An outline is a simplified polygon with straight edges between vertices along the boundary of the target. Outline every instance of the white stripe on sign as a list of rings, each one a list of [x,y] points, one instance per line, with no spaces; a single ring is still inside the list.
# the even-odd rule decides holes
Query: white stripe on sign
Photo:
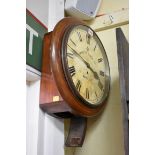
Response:
[[[32,51],[33,47],[32,49],[33,45],[33,36],[34,34],[37,38],[38,37],[38,33],[32,28],[27,24],[26,25],[27,30],[31,31],[30,32],[29,46],[29,52],[27,52],[31,55],[32,55]]]

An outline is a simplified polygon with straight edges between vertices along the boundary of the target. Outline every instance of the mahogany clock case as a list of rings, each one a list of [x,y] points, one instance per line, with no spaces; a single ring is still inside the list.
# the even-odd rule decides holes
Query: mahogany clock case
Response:
[[[78,98],[75,89],[73,92],[72,86],[68,84],[70,83],[69,78],[66,78],[66,73],[68,72],[64,70],[66,69],[64,66],[65,62],[64,61],[66,56],[65,55],[66,50],[65,43],[67,39],[67,37],[72,28],[76,26],[81,25],[86,26],[84,23],[74,18],[68,17],[63,19],[55,26],[54,30],[46,35],[45,36],[49,39],[45,39],[44,44],[46,48],[44,46],[43,53],[43,60],[42,69],[43,73],[41,78],[40,101],[40,106],[44,111],[48,111],[49,114],[56,114],[66,113],[70,112],[68,113],[75,115],[87,117],[95,116],[96,115],[103,109],[107,99],[110,87],[110,76],[106,76],[107,80],[106,79],[107,87],[107,92],[104,97],[104,102],[101,103],[96,106],[91,106],[85,102],[79,97]],[[52,95],[51,96],[49,91],[51,90],[51,89],[56,92],[53,92],[58,95],[60,99],[60,100],[55,102],[51,99]],[[49,82],[48,83],[48,77],[50,81],[51,80],[53,81]],[[46,80],[45,79],[45,74],[50,76],[46,76]],[[51,87],[50,89],[46,89],[47,87]],[[46,94],[47,90],[48,92],[48,97]],[[106,67],[109,67],[108,60],[107,62],[108,66]],[[48,71],[45,69],[48,68]],[[53,90],[53,86],[55,89]],[[45,101],[45,97],[46,95],[46,99]],[[46,81],[46,85],[45,82]]]

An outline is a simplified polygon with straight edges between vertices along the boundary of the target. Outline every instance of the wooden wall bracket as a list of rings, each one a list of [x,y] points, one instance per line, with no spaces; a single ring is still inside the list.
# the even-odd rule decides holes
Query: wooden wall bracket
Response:
[[[70,127],[67,139],[66,138],[65,146],[68,147],[80,147],[84,144],[83,143],[85,136],[87,124],[87,118],[85,117],[77,117],[75,116],[71,118]]]

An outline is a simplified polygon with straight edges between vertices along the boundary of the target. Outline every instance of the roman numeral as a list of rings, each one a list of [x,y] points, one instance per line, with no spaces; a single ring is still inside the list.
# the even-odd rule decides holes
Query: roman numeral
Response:
[[[73,76],[75,75],[75,67],[73,66],[71,67],[69,67],[69,71],[72,77]]]
[[[99,80],[98,85],[98,86],[102,91],[103,87],[103,86],[101,82]]]
[[[71,39],[69,40],[76,46],[75,42]]]
[[[90,36],[87,32],[86,36],[86,40],[87,44],[90,44]]]
[[[87,87],[86,90],[86,98],[89,99],[89,91]]]
[[[80,92],[81,86],[81,81],[79,79],[76,85],[76,89]]]
[[[102,71],[100,71],[100,75],[103,76],[104,76],[104,72]]]
[[[80,41],[82,41],[81,35],[80,32],[77,32],[78,36]]]
[[[98,64],[99,63],[103,61],[103,58],[99,58],[98,60]]]
[[[67,57],[71,57],[69,58],[73,59],[73,54],[71,53],[67,53]]]

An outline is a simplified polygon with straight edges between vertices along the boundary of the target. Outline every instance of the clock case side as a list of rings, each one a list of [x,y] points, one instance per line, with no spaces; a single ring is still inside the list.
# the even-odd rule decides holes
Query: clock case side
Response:
[[[72,109],[66,103],[61,96],[57,88],[53,75],[51,68],[50,55],[50,48],[52,37],[53,32],[49,32],[44,35],[43,44],[43,51],[42,56],[43,54],[42,65],[41,83],[40,86],[40,107],[43,111],[48,113],[48,114],[53,116],[56,117],[64,118],[68,118],[72,117]]]
[[[103,110],[104,107],[106,103],[106,101],[104,101],[104,103],[98,106],[94,107],[90,107],[84,104],[74,95],[67,82],[63,68],[62,59],[62,45],[63,37],[65,33],[70,27],[79,25],[83,25],[87,26],[87,25],[80,21],[74,18],[68,17],[63,19],[55,26],[55,27],[53,31],[53,35],[51,43],[51,49],[50,47],[51,53],[51,64],[53,75],[54,78],[58,89],[61,95],[65,101],[73,110],[72,112],[76,115],[78,115],[86,117],[91,117],[96,115]]]

